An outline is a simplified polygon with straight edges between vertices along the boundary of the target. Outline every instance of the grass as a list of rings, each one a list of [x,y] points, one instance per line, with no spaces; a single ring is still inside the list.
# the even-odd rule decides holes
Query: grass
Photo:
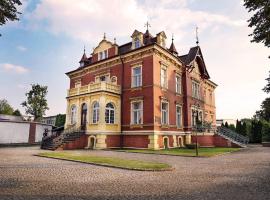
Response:
[[[171,170],[172,168],[171,166],[165,163],[150,162],[135,160],[131,160],[112,157],[91,156],[89,155],[76,154],[71,152],[48,152],[44,153],[37,154],[39,155],[37,156],[67,160],[80,162],[92,164],[110,167],[111,167],[134,170],[151,171],[156,171]]]
[[[196,154],[195,149],[177,148],[173,149],[169,149],[157,150],[144,150],[138,149],[140,150],[135,149],[131,149],[119,150],[118,151],[130,152],[135,153],[139,153],[158,154],[170,155],[181,156],[196,156]],[[226,153],[229,153],[237,151],[241,149],[242,148],[227,148],[213,147],[209,148],[203,147],[205,148],[199,148],[199,156],[202,157],[209,157],[219,155]]]

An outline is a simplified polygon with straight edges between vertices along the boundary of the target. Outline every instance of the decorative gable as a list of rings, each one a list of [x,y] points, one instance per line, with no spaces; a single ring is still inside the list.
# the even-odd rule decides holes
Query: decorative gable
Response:
[[[140,47],[143,46],[143,33],[138,31],[139,30],[135,30],[131,36],[132,40],[132,49],[135,49]]]
[[[164,31],[163,31],[157,34],[157,44],[158,44],[163,47],[165,48],[166,46],[166,41],[167,37]]]

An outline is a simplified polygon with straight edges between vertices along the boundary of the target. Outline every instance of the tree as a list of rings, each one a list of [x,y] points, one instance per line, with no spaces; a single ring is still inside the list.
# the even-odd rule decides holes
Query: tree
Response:
[[[17,108],[12,114],[12,115],[17,116],[22,116],[19,110]]]
[[[0,114],[3,114],[12,115],[14,110],[13,109],[6,99],[0,99]]]
[[[262,42],[266,47],[270,47],[270,31],[269,33],[270,27],[270,22],[269,24],[270,18],[270,1],[268,0],[244,0],[244,5],[248,11],[249,12],[254,12],[254,15],[248,20],[249,24],[248,26],[252,28],[254,28],[253,33],[249,35],[253,37],[254,38],[250,41],[253,42],[259,43]]]
[[[241,120],[240,122],[237,118],[236,125],[236,130],[234,130],[238,133],[240,133],[241,129]]]
[[[270,97],[266,98],[262,103],[261,106],[261,110],[257,111],[256,110],[256,114],[255,115],[257,119],[263,119],[270,122]]]
[[[235,131],[235,125],[233,124],[229,124],[229,127],[228,127],[230,130]]]
[[[252,120],[251,129],[250,142],[253,143],[261,143],[262,139],[262,122],[255,119]]]
[[[270,142],[270,122],[264,121],[263,119],[262,124],[263,124],[262,131],[262,141],[265,142]]]
[[[0,3],[0,26],[4,25],[7,21],[12,21],[19,20],[18,15],[21,14],[21,13],[17,11],[16,5],[22,5],[21,1],[19,0],[1,0]],[[1,33],[0,35],[1,37]]]
[[[66,115],[64,114],[58,114],[56,117],[56,119],[55,126],[58,127],[64,126],[66,118]]]
[[[242,125],[241,132],[240,134],[244,136],[247,136],[248,131],[247,130],[247,125],[245,121],[244,121]]]
[[[42,86],[38,84],[34,84],[30,86],[32,86],[32,89],[27,93],[26,94],[27,100],[21,104],[24,108],[25,106],[26,114],[30,114],[34,116],[34,121],[36,121],[42,118],[42,117],[45,113],[45,111],[49,109],[47,106],[47,102],[46,98],[47,92],[47,86]]]
[[[263,88],[263,91],[267,93],[270,93],[270,70],[269,72],[269,77],[265,79],[267,82],[266,86]]]

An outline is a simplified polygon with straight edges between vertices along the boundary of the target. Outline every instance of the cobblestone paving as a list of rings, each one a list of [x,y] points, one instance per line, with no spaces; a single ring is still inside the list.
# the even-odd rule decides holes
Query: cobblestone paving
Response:
[[[131,159],[138,159],[150,161],[159,161],[171,164],[176,170],[164,172],[147,172],[133,171],[111,168],[58,160],[33,156],[39,152],[45,152],[36,147],[0,148],[0,200],[13,199],[46,199],[44,200],[57,199],[69,200],[78,199],[184,199],[217,199],[270,200],[270,148],[265,148],[257,146],[250,146],[249,148],[229,154],[210,158],[199,158],[144,154],[140,154],[108,151],[96,151],[82,150],[73,152],[86,154],[108,156],[113,156]]]

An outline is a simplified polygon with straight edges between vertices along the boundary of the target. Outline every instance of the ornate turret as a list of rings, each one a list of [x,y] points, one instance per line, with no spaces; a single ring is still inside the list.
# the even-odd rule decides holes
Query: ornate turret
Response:
[[[173,41],[174,41],[173,35],[172,37],[172,41],[171,45],[169,49],[170,52],[177,56],[178,54],[177,50],[176,49]]]
[[[81,67],[82,67],[86,65],[88,61],[87,57],[85,53],[85,46],[84,48],[84,52],[82,57],[80,61],[79,60],[80,66]]]

